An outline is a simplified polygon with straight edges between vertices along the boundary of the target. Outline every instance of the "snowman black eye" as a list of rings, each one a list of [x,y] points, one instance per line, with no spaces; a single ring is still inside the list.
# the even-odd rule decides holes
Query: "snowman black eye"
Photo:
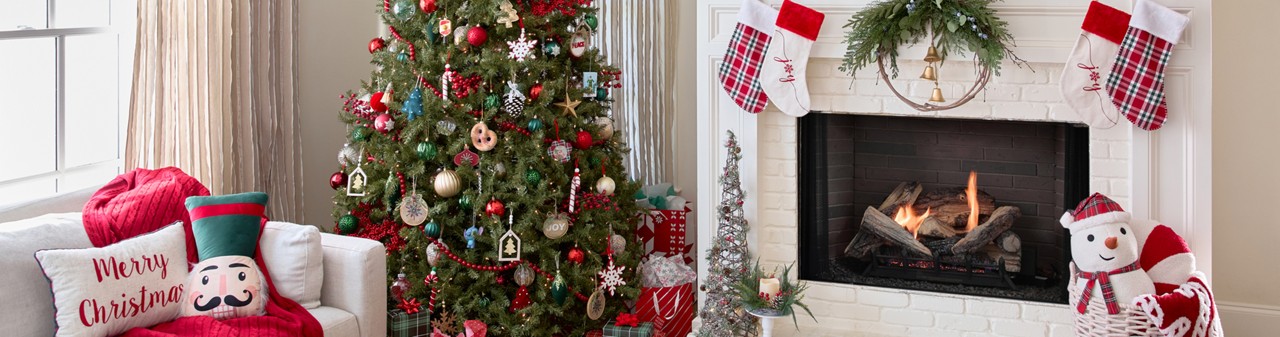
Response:
[[[238,278],[240,281],[244,281],[246,278],[246,273],[242,272],[240,272],[238,276]]]
[[[202,280],[202,284],[205,285],[207,285],[209,281],[209,277],[206,275],[207,276],[203,276]]]
[[[1087,240],[1091,242],[1095,240],[1094,235],[1091,234],[1087,236]]]
[[[1126,235],[1127,233],[1126,229],[1122,227],[1121,229],[1120,227],[1120,231],[1122,235]]]

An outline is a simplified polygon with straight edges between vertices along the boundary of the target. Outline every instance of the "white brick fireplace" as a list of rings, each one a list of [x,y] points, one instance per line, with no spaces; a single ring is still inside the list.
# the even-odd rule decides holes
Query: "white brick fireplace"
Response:
[[[1210,36],[1207,22],[1197,22],[1197,16],[1209,17],[1210,4],[1189,0],[1160,1],[1193,19],[1176,50],[1166,80],[1170,119],[1162,130],[1152,133],[1133,128],[1127,121],[1112,129],[1090,131],[1090,191],[1110,195],[1138,218],[1156,218],[1185,236],[1196,253],[1200,269],[1211,274],[1210,96],[1210,90]],[[1078,118],[1060,99],[1057,81],[1087,7],[1088,1],[1030,0],[1007,0],[995,6],[1018,42],[1015,53],[1032,63],[1020,68],[1007,61],[1000,76],[994,78],[983,95],[958,109],[922,114],[899,102],[875,76],[874,70],[862,70],[852,78],[837,70],[844,48],[842,27],[850,16],[869,1],[809,0],[800,2],[827,14],[807,71],[814,110],[827,113],[1033,121],[1078,122]],[[717,213],[713,211],[720,198],[717,179],[724,161],[724,130],[735,130],[743,145],[742,179],[747,194],[746,213],[753,230],[749,245],[767,267],[796,262],[798,247],[797,119],[784,115],[772,108],[756,116],[740,111],[722,91],[716,72],[734,26],[740,0],[698,0],[698,139],[699,205],[703,205],[697,219],[700,251],[705,251],[714,239]],[[780,320],[774,335],[789,336],[1072,336],[1071,312],[1063,305],[820,282],[814,282],[806,299],[819,321],[800,318],[798,332],[789,320]],[[919,46],[901,53],[902,74],[894,83],[917,99],[926,98],[931,85],[914,79],[924,64],[912,55],[925,55]],[[954,56],[940,71],[945,97],[958,97],[973,77],[970,62]],[[1126,1],[1103,1],[1122,9],[1130,8]],[[701,260],[699,272],[705,276],[706,262]],[[782,0],[765,0],[776,7]]]

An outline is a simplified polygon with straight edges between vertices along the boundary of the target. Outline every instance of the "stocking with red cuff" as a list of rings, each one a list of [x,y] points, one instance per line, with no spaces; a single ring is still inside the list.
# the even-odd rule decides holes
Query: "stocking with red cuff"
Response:
[[[1126,13],[1096,1],[1092,1],[1082,24],[1082,31],[1067,62],[1060,79],[1062,93],[1065,103],[1073,109],[1088,126],[1095,128],[1111,128],[1124,119],[1112,102],[1109,94],[1103,90],[1102,84],[1112,69],[1121,42],[1127,31],[1130,15]]]
[[[825,15],[819,12],[791,1],[785,0],[779,11],[775,29],[765,57],[760,77],[762,87],[769,98],[783,113],[796,117],[805,116],[810,110],[810,100],[806,77],[807,64],[812,46],[818,34]]]

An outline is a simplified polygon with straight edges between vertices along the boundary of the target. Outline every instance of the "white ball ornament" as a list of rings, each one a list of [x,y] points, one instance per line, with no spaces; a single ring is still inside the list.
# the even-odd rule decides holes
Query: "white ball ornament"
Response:
[[[597,132],[595,136],[600,140],[608,140],[613,136],[614,132],[613,120],[611,118],[602,116],[595,119],[593,124],[597,125]]]
[[[602,176],[596,183],[596,188],[597,192],[606,195],[613,195],[616,187],[615,181],[611,178],[607,176]]]
[[[461,183],[460,179],[455,171],[448,169],[444,169],[435,176],[434,181],[434,189],[439,196],[444,197],[451,197],[457,195],[461,190]]]

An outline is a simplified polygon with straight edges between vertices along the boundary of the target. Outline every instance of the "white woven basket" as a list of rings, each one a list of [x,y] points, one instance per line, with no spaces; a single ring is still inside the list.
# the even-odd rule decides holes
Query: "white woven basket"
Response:
[[[1086,312],[1081,314],[1076,311],[1076,306],[1081,296],[1073,276],[1069,285],[1069,301],[1070,309],[1076,315],[1074,320],[1076,336],[1101,337],[1126,336],[1160,336],[1158,328],[1136,307],[1124,302],[1118,303],[1120,307],[1120,312],[1114,315],[1109,314],[1102,296],[1093,296],[1087,306]],[[1074,276],[1076,270],[1073,264],[1071,268]]]

